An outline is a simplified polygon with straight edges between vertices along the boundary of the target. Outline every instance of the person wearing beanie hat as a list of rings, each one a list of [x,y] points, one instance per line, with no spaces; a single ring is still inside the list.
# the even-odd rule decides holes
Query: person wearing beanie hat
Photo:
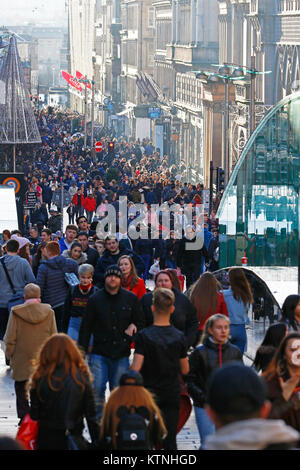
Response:
[[[129,357],[131,350],[131,344],[137,332],[144,327],[144,319],[137,296],[131,292],[121,287],[122,271],[118,265],[112,263],[104,272],[104,287],[90,297],[87,302],[86,311],[82,321],[79,333],[78,344],[87,354],[91,336],[93,334],[93,345],[88,360],[91,371],[94,377],[94,387],[96,399],[97,419],[101,419],[105,397],[106,386],[109,382],[110,392],[119,385],[120,376],[129,369]]]
[[[264,380],[251,368],[236,362],[232,362],[215,371],[209,379],[207,387],[207,401],[206,410],[216,427],[216,432],[207,437],[204,446],[204,450],[287,450],[296,447],[300,439],[299,432],[285,424],[283,420],[267,419],[272,405],[267,400],[267,388]]]

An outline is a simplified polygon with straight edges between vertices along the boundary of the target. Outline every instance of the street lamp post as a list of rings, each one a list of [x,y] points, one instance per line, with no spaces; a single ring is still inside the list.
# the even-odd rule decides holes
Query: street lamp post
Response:
[[[224,99],[224,123],[223,127],[224,143],[224,163],[225,183],[225,187],[229,178],[229,122],[229,85],[230,81],[238,80],[242,80],[246,78],[242,68],[237,65],[232,72],[232,66],[225,64],[219,67],[218,73],[204,72],[197,73],[196,78],[207,83],[214,83],[218,84],[223,80],[225,88]]]

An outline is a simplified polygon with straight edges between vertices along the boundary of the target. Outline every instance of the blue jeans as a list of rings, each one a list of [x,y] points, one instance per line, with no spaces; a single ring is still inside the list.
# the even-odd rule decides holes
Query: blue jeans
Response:
[[[69,323],[67,333],[67,335],[77,343],[82,319],[81,317],[71,317]],[[90,347],[93,343],[93,335],[91,335],[90,343]]]
[[[166,267],[168,268],[175,269],[176,271],[177,267],[177,263],[174,261],[170,259],[166,259]]]
[[[200,449],[202,448],[205,442],[206,437],[211,434],[215,433],[215,426],[207,414],[204,408],[194,406],[194,409],[197,427],[198,427],[198,431],[200,436]]]
[[[230,327],[230,342],[239,348],[242,354],[245,352],[247,344],[247,336],[246,331],[245,324],[231,324]]]
[[[150,254],[141,254],[140,256],[143,260],[145,264],[145,269],[143,275],[143,279],[146,280],[148,279],[150,266],[151,257]]]
[[[96,408],[96,413],[97,419],[101,419],[105,398],[106,386],[108,381],[110,390],[111,391],[119,385],[120,377],[129,369],[129,357],[124,357],[116,360],[96,354],[90,354],[88,357],[88,364],[94,379],[93,385],[95,394]]]

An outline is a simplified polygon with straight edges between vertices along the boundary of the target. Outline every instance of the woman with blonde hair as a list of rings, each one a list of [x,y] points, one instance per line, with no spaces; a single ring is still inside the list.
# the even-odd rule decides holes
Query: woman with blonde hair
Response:
[[[190,371],[186,379],[188,392],[193,401],[196,421],[200,437],[201,449],[208,434],[212,434],[215,429],[212,422],[206,413],[204,406],[206,402],[208,380],[214,370],[221,367],[230,361],[242,361],[242,355],[239,349],[229,341],[230,327],[230,322],[227,316],[220,314],[216,314],[209,317],[205,324],[203,334],[200,345],[194,349],[189,358]]]
[[[230,327],[231,343],[237,345],[243,354],[246,348],[247,343],[246,326],[245,328],[246,323],[249,323],[248,312],[250,306],[253,302],[253,297],[250,285],[242,268],[230,268],[228,274],[230,288],[225,290],[224,291],[224,298],[226,303],[231,325]]]
[[[205,323],[209,317],[217,313],[222,314],[228,317],[228,311],[223,294],[218,287],[218,282],[214,275],[209,272],[205,272],[200,277],[192,286],[190,292],[190,300],[196,309],[199,322],[197,339],[196,343],[197,345],[202,335]]]
[[[68,433],[72,436],[79,448],[85,448],[87,444],[82,435],[84,427],[83,418],[86,418],[91,439],[94,445],[98,444],[99,428],[96,417],[96,410],[92,384],[92,377],[89,369],[80,351],[73,340],[63,333],[53,335],[43,344],[36,362],[35,369],[29,381],[28,388],[31,404],[30,413],[31,419],[39,421],[39,429],[37,443],[38,450],[69,450]]]
[[[145,285],[144,280],[138,277],[134,263],[132,257],[124,255],[119,258],[117,263],[120,268],[122,272],[121,287],[132,292],[140,299],[146,294],[146,289]]]
[[[122,438],[119,427],[120,420],[124,412],[134,412],[139,414],[145,418],[149,423],[148,432],[148,438],[145,437],[142,442],[137,442],[135,449],[146,450],[150,450],[161,445],[162,441],[166,434],[166,428],[162,418],[161,413],[152,395],[143,385],[143,377],[136,371],[130,370],[121,376],[119,387],[112,391],[105,406],[101,422],[100,433],[100,444],[101,448],[119,450],[125,449],[126,443],[122,442]]]

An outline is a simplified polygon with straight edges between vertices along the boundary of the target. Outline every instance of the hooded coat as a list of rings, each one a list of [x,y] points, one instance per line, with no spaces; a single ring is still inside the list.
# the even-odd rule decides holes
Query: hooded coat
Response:
[[[74,260],[78,265],[79,267],[82,264],[87,263],[87,254],[83,252],[82,252],[81,256],[76,260]],[[64,250],[62,254],[62,256],[66,258],[67,259],[74,259],[71,256],[71,250]]]
[[[24,303],[24,304],[13,307],[10,314],[4,340],[6,347],[6,356],[10,361],[10,365],[12,369],[11,377],[16,381],[23,381],[28,380],[33,370],[33,366],[30,361],[37,357],[40,347],[46,339],[57,332],[54,312],[49,304],[35,303]]]
[[[300,438],[300,434],[281,420],[268,420],[258,418],[234,422],[220,428],[213,434],[206,437],[204,448],[206,450],[271,450],[280,449],[284,450],[295,447]]]
[[[65,258],[64,256],[60,255],[48,260],[41,264],[39,268],[36,283],[41,287],[41,299],[43,303],[49,303],[53,309],[64,304],[66,296],[68,292],[68,285],[65,281],[65,273],[75,273],[77,276],[78,270],[78,266],[75,260]]]
[[[4,255],[4,261],[6,266],[10,277],[16,291],[17,292],[22,292],[26,284],[31,283],[35,283],[35,278],[32,271],[30,265],[27,260],[17,255]],[[11,288],[2,264],[0,264],[0,284],[1,288],[0,303],[0,308],[7,308],[8,302],[12,296],[13,292]]]

